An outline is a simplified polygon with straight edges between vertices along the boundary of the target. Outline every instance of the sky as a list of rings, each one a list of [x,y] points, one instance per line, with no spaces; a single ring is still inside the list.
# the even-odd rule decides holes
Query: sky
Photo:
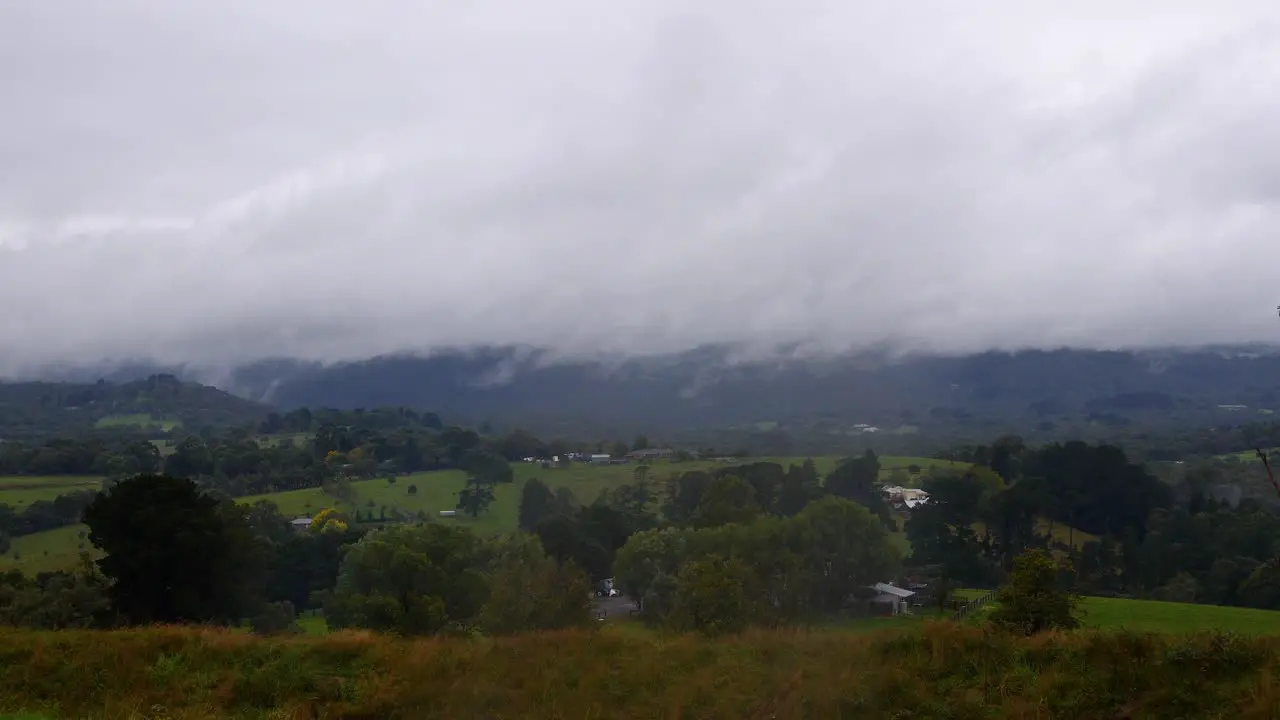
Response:
[[[135,358],[213,364],[282,356],[335,362],[395,352],[512,344],[550,348],[564,355],[667,353],[720,342],[762,348],[795,342],[824,353],[883,347],[949,353],[1032,347],[1110,348],[1280,340],[1280,3],[1262,1],[862,1],[659,0],[427,3],[409,0],[176,3],[169,0],[0,1],[0,375],[52,364]]]

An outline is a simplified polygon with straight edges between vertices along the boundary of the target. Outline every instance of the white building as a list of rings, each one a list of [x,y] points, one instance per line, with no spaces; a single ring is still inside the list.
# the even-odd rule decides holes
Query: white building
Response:
[[[897,507],[904,507],[912,509],[929,501],[929,496],[926,491],[916,488],[905,488],[897,486],[887,486],[881,489],[891,504]]]
[[[870,600],[872,604],[888,606],[892,615],[897,615],[910,612],[908,603],[910,598],[916,595],[916,593],[887,583],[876,583],[871,589],[875,590],[878,594]]]

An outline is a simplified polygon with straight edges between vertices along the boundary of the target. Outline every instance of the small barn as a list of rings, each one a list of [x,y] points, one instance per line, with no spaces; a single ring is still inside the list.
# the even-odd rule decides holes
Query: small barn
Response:
[[[876,607],[886,614],[897,615],[909,612],[909,601],[917,593],[886,583],[876,583],[871,589],[877,593],[870,601],[873,607]]]

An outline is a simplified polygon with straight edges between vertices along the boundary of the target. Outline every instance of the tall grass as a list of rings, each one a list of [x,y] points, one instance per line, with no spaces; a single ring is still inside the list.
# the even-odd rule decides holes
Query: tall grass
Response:
[[[1185,638],[1125,633],[1083,633],[1023,639],[935,622],[916,632],[869,635],[760,630],[716,642],[688,636],[580,631],[486,640],[440,639],[410,641],[364,633],[268,639],[209,629],[157,628],[127,631],[61,633],[0,630],[0,712],[27,712],[52,717],[139,718],[781,718],[1264,718],[1280,710],[1280,640],[1207,635]]]

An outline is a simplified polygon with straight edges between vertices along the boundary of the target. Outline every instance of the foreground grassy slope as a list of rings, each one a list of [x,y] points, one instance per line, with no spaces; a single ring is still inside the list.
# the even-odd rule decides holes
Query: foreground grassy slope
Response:
[[[0,629],[0,711],[38,713],[48,717],[311,718],[884,718],[1266,718],[1280,710],[1280,640],[1095,633],[1020,639],[935,623],[913,633],[863,636],[838,633],[756,632],[717,641],[604,630],[541,634],[500,640],[400,640],[368,634],[341,633],[319,638],[263,639],[226,631],[161,628],[129,631],[41,633]]]

